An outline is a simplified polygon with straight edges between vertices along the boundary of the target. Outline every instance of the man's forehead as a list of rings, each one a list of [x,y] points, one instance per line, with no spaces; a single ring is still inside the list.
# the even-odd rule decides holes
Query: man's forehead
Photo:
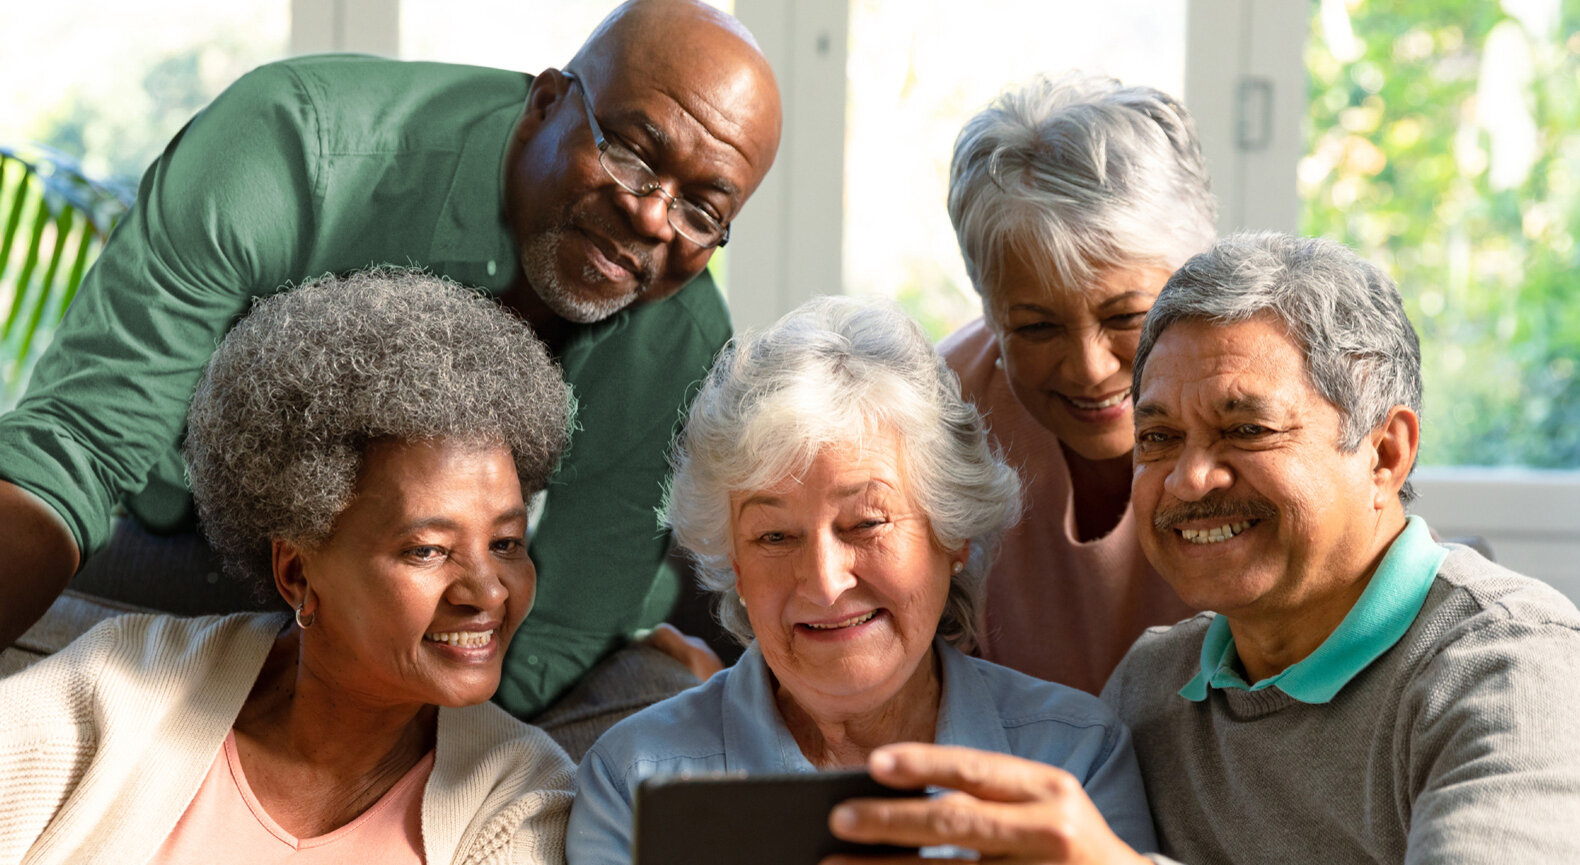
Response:
[[[1182,400],[1189,400],[1193,409],[1225,414],[1254,414],[1288,410],[1312,394],[1301,351],[1279,323],[1254,319],[1226,324],[1192,319],[1171,326],[1161,333],[1143,371],[1135,410],[1137,418],[1177,413]]]
[[[685,111],[706,129],[711,136],[734,147],[752,168],[765,172],[777,146],[780,119],[778,89],[771,69],[751,35],[730,15],[703,4],[668,0],[627,4],[605,22],[572,61],[571,68],[584,76],[595,90],[621,101],[654,102],[648,109],[661,123],[662,103]]]

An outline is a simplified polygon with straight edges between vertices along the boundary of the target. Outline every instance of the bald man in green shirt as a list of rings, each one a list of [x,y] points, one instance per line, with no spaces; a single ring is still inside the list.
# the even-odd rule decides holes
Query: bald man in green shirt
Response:
[[[0,564],[0,646],[8,645],[43,613],[84,561],[112,543],[112,512],[119,504],[136,519],[113,534],[192,532],[192,513],[178,452],[187,400],[212,348],[255,298],[316,276],[382,264],[417,265],[492,294],[523,317],[558,357],[580,403],[579,428],[547,496],[530,548],[540,574],[536,607],[512,645],[498,700],[518,716],[534,717],[632,634],[660,622],[677,593],[661,566],[667,542],[655,522],[669,442],[690,384],[701,376],[730,331],[721,296],[703,269],[774,159],[780,132],[779,96],[772,72],[751,36],[732,17],[690,0],[639,0],[614,11],[566,66],[532,76],[494,69],[347,56],[304,57],[262,67],[239,80],[186,126],[144,176],[135,204],[97,260],[19,406],[0,418],[0,523],[11,540]]]

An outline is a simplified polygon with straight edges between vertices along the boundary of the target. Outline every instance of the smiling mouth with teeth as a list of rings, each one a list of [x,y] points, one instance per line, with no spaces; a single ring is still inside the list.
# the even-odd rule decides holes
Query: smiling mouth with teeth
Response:
[[[437,632],[424,635],[425,640],[463,648],[478,648],[488,645],[493,639],[495,631],[491,629],[486,631]]]
[[[1221,542],[1236,536],[1251,526],[1254,521],[1241,521],[1209,529],[1179,529],[1180,534],[1185,540],[1195,544],[1209,544]]]
[[[1098,410],[1113,407],[1121,404],[1130,397],[1131,389],[1127,388],[1119,393],[1102,400],[1092,400],[1069,396],[1064,397],[1077,408],[1084,410]]]
[[[806,627],[813,630],[835,630],[857,626],[871,620],[877,613],[877,609],[861,615],[839,622],[821,624],[805,623]]]

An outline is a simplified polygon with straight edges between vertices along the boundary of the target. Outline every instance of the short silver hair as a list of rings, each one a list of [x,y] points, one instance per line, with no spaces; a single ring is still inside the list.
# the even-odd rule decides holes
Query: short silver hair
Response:
[[[379,267],[341,277],[329,276],[260,300],[226,336],[210,360],[190,403],[184,458],[197,512],[211,545],[223,556],[227,572],[252,582],[261,599],[274,596],[270,552],[274,538],[311,545],[327,539],[339,514],[349,505],[367,444],[379,439],[418,440],[445,438],[509,446],[525,497],[545,486],[567,443],[575,404],[553,360],[528,327],[496,302],[476,292],[418,270]]]
[[[1382,426],[1393,406],[1405,405],[1419,416],[1422,410],[1421,357],[1417,333],[1409,321],[1396,285],[1387,275],[1342,244],[1319,238],[1301,238],[1274,232],[1232,234],[1185,263],[1167,282],[1145,320],[1133,365],[1133,388],[1138,394],[1148,358],[1158,338],[1173,324],[1196,319],[1226,325],[1267,313],[1281,322],[1303,355],[1306,374],[1314,389],[1340,413],[1342,426],[1338,448],[1352,453],[1371,432]],[[1408,480],[1399,494],[1406,504],[1416,496]]]
[[[1005,93],[965,124],[956,141],[951,165],[948,210],[971,281],[991,316],[989,297],[1006,255],[1015,250],[1041,271],[1045,281],[1087,286],[1101,273],[1119,268],[1157,266],[1172,270],[1215,239],[1216,205],[1193,119],[1179,102],[1154,88],[1123,85],[1113,78],[1072,72],[1057,78],[1038,77]]]
[[[901,466],[916,504],[927,517],[934,540],[947,551],[971,542],[967,566],[953,577],[938,633],[957,645],[971,645],[975,635],[975,616],[983,579],[1003,533],[1018,520],[1021,508],[1020,479],[995,450],[976,409],[961,397],[959,383],[914,321],[890,305],[844,297],[821,297],[804,304],[761,333],[736,337],[720,356],[695,399],[672,459],[674,471],[664,502],[664,520],[698,565],[700,583],[715,594],[720,623],[744,644],[754,636],[736,590],[732,562],[730,494],[769,487],[805,470],[825,447],[861,443],[875,434],[891,430],[902,445]]]

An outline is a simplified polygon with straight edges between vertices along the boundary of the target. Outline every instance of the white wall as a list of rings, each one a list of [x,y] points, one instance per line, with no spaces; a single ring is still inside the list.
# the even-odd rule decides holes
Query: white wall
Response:
[[[1481,535],[1490,543],[1496,561],[1514,570],[1546,581],[1580,604],[1580,481],[1580,471],[1563,472],[1510,468],[1434,468],[1418,469],[1413,483],[1419,495],[1411,510],[1423,516],[1440,536]]]

